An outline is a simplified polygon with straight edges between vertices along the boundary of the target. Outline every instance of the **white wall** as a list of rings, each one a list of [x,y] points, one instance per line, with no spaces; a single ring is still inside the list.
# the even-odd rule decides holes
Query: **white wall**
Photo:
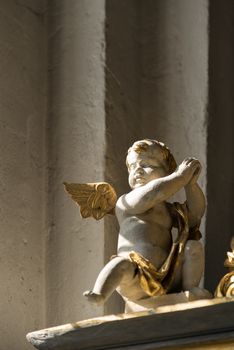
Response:
[[[191,151],[205,162],[206,158],[205,147],[206,139],[206,127],[205,123],[208,92],[208,2],[204,0],[169,0],[167,1],[157,1],[157,6],[153,1],[144,2],[141,7],[141,38],[142,42],[141,59],[142,72],[141,77],[141,117],[142,125],[147,122],[153,129],[150,134],[159,134],[159,137],[168,140],[180,160]],[[196,142],[198,137],[200,142]]]
[[[105,171],[106,178],[114,185],[119,195],[129,190],[125,156],[128,148],[136,139],[149,138],[157,139],[166,143],[170,148],[178,163],[188,156],[198,157],[204,168],[199,182],[206,193],[207,123],[208,83],[208,0],[146,0],[142,1],[108,0],[106,4],[106,46],[106,142],[107,140]],[[118,227],[112,218],[105,221],[105,253],[106,259],[114,252]],[[107,313],[115,310],[113,304],[117,304],[117,300],[113,300],[111,305],[107,305],[106,309]],[[205,219],[202,223],[203,238],[205,235]],[[175,199],[184,200],[184,192]],[[121,307],[119,302],[119,312]]]
[[[88,305],[82,295],[83,291],[92,287],[98,272],[115,248],[117,225],[112,221],[81,220],[78,209],[64,192],[62,182],[90,182],[108,180],[114,184],[119,194],[128,189],[125,156],[128,147],[134,140],[145,137],[160,139],[168,144],[179,162],[187,155],[197,156],[203,163],[202,187],[206,188],[206,115],[208,80],[208,0],[147,0],[143,1],[121,0],[48,0],[47,23],[45,23],[44,1],[36,0],[8,1],[2,3],[0,14],[0,78],[0,140],[1,157],[0,170],[0,214],[1,220],[0,241],[0,285],[1,309],[4,319],[0,320],[0,350],[27,350],[25,338],[27,332],[48,326],[80,320],[114,310],[115,300],[104,309]]]
[[[191,156],[195,157],[201,161],[203,167],[199,182],[206,193],[207,134],[208,81],[208,49],[209,45],[208,24],[208,0],[169,0],[165,1],[161,0],[156,2],[149,0],[142,3],[140,11],[141,25],[141,75],[140,88],[141,104],[140,115],[143,135],[161,140],[169,146],[178,164],[186,157]],[[205,236],[204,219],[202,226],[203,239]]]
[[[149,0],[141,1],[107,0],[107,52],[106,63],[107,86],[106,103],[107,151],[106,172],[108,179],[114,183],[120,193],[128,189],[125,156],[127,149],[135,140],[143,138],[151,138],[161,140],[169,146],[178,163],[188,156],[195,156],[201,161],[203,168],[200,182],[205,193],[206,190],[207,125],[208,83],[208,0]],[[203,235],[205,235],[204,222],[203,223]]]
[[[97,222],[93,219],[81,220],[79,213],[79,209],[64,191],[62,182],[96,182],[104,180],[105,128],[105,108],[104,104],[105,88],[104,66],[105,60],[105,39],[104,35],[105,15],[104,1],[83,0],[79,1],[74,0],[68,1],[60,0],[49,2],[49,76],[48,139],[48,164],[49,168],[48,199],[48,224],[46,266],[46,295],[47,325],[53,325],[71,322],[102,314],[104,309],[91,306],[81,294],[86,290],[92,288],[96,277],[104,262],[104,221]]]
[[[25,340],[25,335],[28,331],[44,327],[45,302],[44,297],[44,260],[43,243],[44,229],[43,225],[44,209],[44,132],[46,109],[46,78],[45,25],[43,21],[44,1],[1,1],[0,16],[0,147],[0,277],[0,311],[1,315],[0,324],[0,350],[23,350],[31,348]]]

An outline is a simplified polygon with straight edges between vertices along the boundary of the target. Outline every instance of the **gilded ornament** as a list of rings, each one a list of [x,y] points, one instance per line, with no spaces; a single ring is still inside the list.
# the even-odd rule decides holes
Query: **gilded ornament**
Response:
[[[220,281],[216,289],[215,293],[215,297],[234,297],[234,236],[231,241],[231,247],[232,251],[231,252],[227,252],[227,258],[224,263],[225,267],[229,268],[230,272],[225,275]]]

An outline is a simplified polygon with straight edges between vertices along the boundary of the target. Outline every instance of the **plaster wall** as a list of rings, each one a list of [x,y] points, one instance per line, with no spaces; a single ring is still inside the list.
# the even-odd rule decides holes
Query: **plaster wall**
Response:
[[[106,73],[107,95],[106,100],[107,122],[107,139],[109,143],[107,163],[107,173],[114,173],[108,177],[113,181],[117,170],[117,178],[121,178],[125,164],[123,157],[128,147],[138,138],[148,137],[160,139],[169,145],[179,163],[187,156],[192,155],[200,159],[204,167],[202,182],[205,190],[206,158],[206,132],[208,93],[208,0],[169,0],[123,1],[109,0],[106,5],[107,24],[106,29],[107,52],[106,61]],[[115,136],[116,134],[121,136],[121,142]]]
[[[233,208],[234,186],[234,164],[233,160],[234,146],[233,129],[234,131],[234,122],[233,118],[234,110],[233,94],[234,88],[234,52],[233,47],[234,25],[234,5],[233,1],[229,0],[222,3],[217,0],[210,2],[209,15],[210,21],[209,30],[210,34],[209,51],[209,82],[210,86],[209,93],[209,120],[207,133],[208,137],[207,178],[207,197],[208,203],[206,233],[207,231],[206,250],[206,285],[210,290],[214,290],[222,276],[227,273],[227,269],[223,265],[226,256],[226,252],[230,250],[230,242],[233,235]]]
[[[45,2],[29,0],[10,1],[1,1],[0,18],[0,138],[0,223],[0,274],[1,278],[0,289],[0,311],[1,315],[0,326],[0,349],[21,350],[31,349],[25,338],[25,334],[31,330],[44,327],[45,302],[44,304],[44,255],[43,246],[44,228],[43,224],[44,210],[44,131],[46,111],[46,65],[44,9]]]
[[[204,192],[206,192],[207,123],[208,80],[208,0],[194,0],[141,0],[135,1],[107,0],[106,5],[106,16],[107,20],[106,33],[106,83],[107,87],[106,100],[106,177],[117,188],[119,195],[129,190],[125,162],[125,156],[128,148],[136,139],[149,138],[157,139],[167,143],[179,164],[186,156],[194,156],[201,161],[203,169],[200,179],[200,183]],[[118,227],[111,218],[105,221],[106,258],[113,253],[117,235]],[[174,199],[184,201],[184,192]],[[205,234],[205,223],[203,218],[202,227],[203,238]]]
[[[105,175],[106,181],[110,182],[117,191],[118,197],[129,190],[127,169],[125,163],[125,158],[127,150],[133,141],[139,138],[139,132],[141,125],[138,118],[139,114],[139,63],[138,59],[139,55],[138,36],[139,24],[138,1],[131,0],[127,1],[123,0],[108,0],[106,3],[106,63],[105,67],[106,87],[105,105],[106,115],[106,144]],[[116,219],[108,216],[105,220],[105,260],[107,261],[111,255],[116,254],[117,241],[119,228]],[[123,311],[124,306],[116,292],[105,306],[105,313],[119,312]]]
[[[208,0],[182,0],[152,1],[141,1],[140,11],[141,15],[140,19],[141,33],[141,67],[140,94],[141,98],[140,107],[140,121],[143,126],[143,135],[161,140],[170,147],[178,163],[188,156],[194,156],[201,161],[203,168],[200,180],[204,193],[206,189],[206,160],[207,154],[206,150],[207,128],[206,124],[207,118],[208,88]]]
[[[48,146],[49,154],[48,190],[47,285],[47,320],[50,325],[87,317],[101,312],[89,307],[82,297],[76,305],[76,297],[81,295],[83,290],[91,286],[101,266],[115,252],[117,240],[118,225],[114,219],[107,218],[101,223],[80,220],[77,216],[77,209],[64,194],[61,183],[65,180],[82,182],[107,180],[112,183],[119,194],[128,190],[125,156],[127,149],[134,140],[146,137],[161,139],[171,147],[178,161],[189,155],[193,155],[200,159],[204,166],[206,159],[206,115],[207,93],[207,51],[208,43],[207,24],[208,18],[207,1],[200,0],[195,3],[191,0],[143,1],[117,1],[113,0],[92,2],[85,0],[68,2],[58,1],[49,1],[49,81]],[[107,313],[120,310],[120,303],[113,299],[104,307]],[[202,178],[202,185],[205,192],[205,167]],[[102,241],[98,246],[93,243],[93,237]],[[96,231],[96,236],[91,237],[89,232]],[[94,170],[87,176],[90,165]]]
[[[171,148],[178,162],[190,154],[201,160],[203,167],[201,182],[204,192],[206,185],[206,119],[208,68],[208,0],[127,0],[68,0],[48,0],[48,63],[46,59],[44,1],[25,0],[14,2],[10,0],[0,9],[1,66],[0,132],[1,142],[0,186],[1,218],[0,272],[5,283],[0,284],[1,310],[5,317],[0,323],[2,332],[1,343],[2,349],[21,350],[28,348],[23,337],[28,331],[96,316],[121,310],[120,301],[113,300],[104,308],[91,307],[82,296],[83,291],[90,288],[103,264],[115,250],[118,226],[114,219],[97,222],[93,220],[82,220],[79,216],[79,210],[63,190],[62,181],[79,182],[110,181],[120,194],[128,190],[125,156],[128,147],[137,139],[148,137],[162,140]],[[10,337],[13,328],[16,336]],[[47,62],[48,66],[48,87],[47,83]]]
[[[105,39],[104,35],[105,17],[104,0],[73,0],[67,1],[57,0],[49,2],[48,26],[49,34],[49,82],[48,133],[47,143],[48,151],[48,210],[47,225],[48,229],[46,243],[47,248],[46,269],[46,293],[47,325],[55,325],[79,320],[103,314],[103,309],[92,306],[81,296],[84,291],[92,288],[96,277],[104,262],[104,221],[97,222],[93,219],[81,220],[79,213],[79,209],[63,190],[63,181],[70,182],[93,182],[104,181],[105,122],[105,112],[104,108],[105,90],[104,68],[105,54]]]

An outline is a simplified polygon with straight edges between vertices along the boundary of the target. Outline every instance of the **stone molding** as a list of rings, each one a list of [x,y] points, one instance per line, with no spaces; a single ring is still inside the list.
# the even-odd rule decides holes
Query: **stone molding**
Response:
[[[37,349],[56,350],[99,350],[108,349],[143,350],[164,349],[168,347],[172,348],[180,346],[204,346],[211,343],[222,343],[234,341],[234,303],[233,299],[218,299],[198,301],[166,307],[161,307],[154,311],[149,311],[148,314],[142,312],[128,315],[112,315],[46,329],[27,334],[27,338]]]

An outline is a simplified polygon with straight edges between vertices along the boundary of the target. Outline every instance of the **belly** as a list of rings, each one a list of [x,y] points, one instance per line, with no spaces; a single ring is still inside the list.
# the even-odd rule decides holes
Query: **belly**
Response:
[[[153,223],[146,222],[137,218],[132,218],[121,225],[118,243],[118,255],[124,256],[128,256],[129,252],[134,251],[138,252],[153,263],[156,267],[160,267],[167,257],[171,247],[172,242],[170,229],[161,226],[157,224]]]

